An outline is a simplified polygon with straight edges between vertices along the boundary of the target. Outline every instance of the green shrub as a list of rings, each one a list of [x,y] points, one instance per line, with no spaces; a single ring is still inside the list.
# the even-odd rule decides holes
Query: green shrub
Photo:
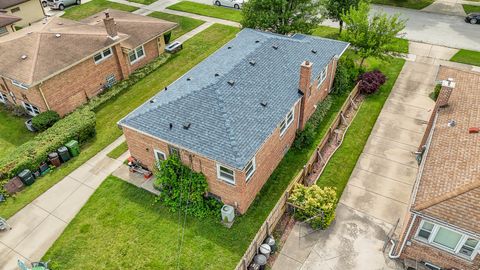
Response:
[[[60,120],[60,117],[58,113],[54,111],[45,111],[47,112],[43,112],[32,118],[32,124],[34,128],[38,131],[43,131],[47,129],[52,126],[59,120]]]
[[[159,164],[159,169],[156,173],[156,178],[154,182],[155,188],[161,191],[159,199],[162,203],[172,211],[181,211],[197,217],[204,217],[220,213],[221,203],[213,198],[207,198],[206,195],[208,191],[208,184],[206,178],[202,173],[198,173],[193,171],[182,163],[179,158],[174,155],[169,155],[171,156]]]
[[[433,92],[429,95],[431,99],[434,99],[432,100],[436,101],[440,93],[442,85],[441,84],[437,84],[435,87]]]
[[[309,146],[314,142],[315,133],[319,125],[327,114],[332,104],[332,98],[328,95],[322,102],[318,104],[315,111],[305,125],[304,130],[297,130],[295,141],[293,143],[293,147],[299,150]]]
[[[293,189],[288,201],[298,207],[295,211],[295,218],[302,221],[306,221],[315,229],[319,228],[326,229],[335,218],[335,212],[337,201],[336,189],[333,187],[324,187],[322,188],[316,185],[310,187],[306,187],[300,184],[296,184]]]
[[[332,91],[332,93],[341,94],[351,90],[354,86],[360,73],[361,73],[361,69],[356,66],[353,59],[349,57],[341,57],[338,63],[334,81]]]
[[[42,162],[46,160],[49,153],[55,151],[61,146],[71,140],[76,140],[82,143],[86,141],[95,134],[95,113],[87,109],[81,109],[72,113],[56,123],[50,128],[34,137],[33,139],[23,144],[18,147],[8,155],[0,159],[0,180],[0,186],[8,179],[25,169],[29,169],[34,172]]]

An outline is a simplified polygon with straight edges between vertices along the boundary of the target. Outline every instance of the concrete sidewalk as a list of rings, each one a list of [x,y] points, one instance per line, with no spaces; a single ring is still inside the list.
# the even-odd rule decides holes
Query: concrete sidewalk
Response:
[[[122,164],[122,161],[112,159],[106,156],[108,153],[123,142],[126,139],[122,136],[48,190],[9,219],[8,222],[12,226],[12,230],[6,232],[0,233],[0,269],[6,270],[17,269],[17,260],[21,259],[27,262],[39,261],[53,243],[61,234],[68,224],[88,200],[93,193],[100,185],[104,179]]]

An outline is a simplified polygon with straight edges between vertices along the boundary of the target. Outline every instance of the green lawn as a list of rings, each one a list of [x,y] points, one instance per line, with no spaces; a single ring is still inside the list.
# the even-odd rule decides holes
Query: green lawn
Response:
[[[113,159],[117,159],[118,158],[124,153],[128,150],[128,147],[126,142],[123,142],[115,148],[110,152],[106,155],[109,157]]]
[[[376,4],[386,5],[393,6],[409,8],[414,9],[422,9],[428,6],[434,2],[434,0],[372,0],[371,3]]]
[[[225,7],[221,7],[193,2],[187,1],[183,1],[176,4],[166,7],[169,9],[191,13],[200,15],[222,19],[236,22],[240,22],[242,18],[241,11]]]
[[[0,104],[0,156],[7,154],[11,150],[29,140],[34,137],[35,133],[28,131],[24,123],[28,119],[21,117],[17,117],[8,112],[2,104]]]
[[[405,60],[397,58],[393,58],[386,61],[382,61],[370,58],[366,60],[367,70],[379,69],[387,76],[388,80],[377,93],[367,96],[346,134],[343,142],[341,146],[335,153],[330,160],[321,176],[317,181],[317,185],[322,186],[333,186],[337,188],[337,192],[340,197],[349,179],[351,174],[372,130],[377,118],[381,111],[385,102],[388,97],[399,74],[404,64]]]
[[[476,13],[480,12],[480,6],[470,5],[464,4],[462,5],[465,12],[465,13],[469,14],[470,13]]]
[[[61,17],[74,20],[80,20],[102,11],[109,8],[126,11],[131,12],[137,10],[138,8],[132,6],[111,2],[107,0],[92,0],[92,1],[82,4],[78,6],[74,6],[65,10],[65,14]]]
[[[0,212],[4,218],[8,218],[40,195],[75,169],[81,165],[115,140],[122,134],[121,130],[117,127],[116,122],[157,93],[158,89],[162,89],[174,81],[234,37],[239,30],[238,28],[215,24],[184,43],[184,49],[171,57],[168,62],[159,68],[151,74],[136,84],[116,99],[112,100],[102,107],[97,113],[96,137],[87,144],[82,146],[82,153],[77,157],[70,161],[51,173],[43,177],[32,186],[27,188],[19,194],[14,199],[8,200],[0,205]]]
[[[480,52],[478,51],[474,51],[461,49],[461,50],[454,55],[450,60],[450,61],[467,64],[478,66],[480,66]]]
[[[128,0],[129,2],[133,2],[145,5],[149,5],[157,1],[158,0]]]
[[[337,28],[326,26],[320,26],[314,30],[312,34],[312,35],[319,36],[331,39],[335,39],[340,40],[342,39],[339,34],[339,29]],[[401,38],[395,38],[395,41],[391,44],[390,49],[390,51],[398,53],[402,53],[407,54],[409,51],[408,40]]]
[[[171,41],[194,29],[198,27],[204,23],[204,21],[199,20],[187,17],[170,14],[161,12],[154,12],[148,15],[149,16],[154,17],[156,18],[165,20],[178,23],[178,27],[172,31],[172,34]]]

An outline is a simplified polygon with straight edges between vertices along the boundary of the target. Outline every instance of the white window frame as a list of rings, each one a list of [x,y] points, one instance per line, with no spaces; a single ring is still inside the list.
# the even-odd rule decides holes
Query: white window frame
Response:
[[[254,156],[252,159],[252,160],[249,161],[245,167],[244,172],[245,170],[246,178],[246,182],[248,182],[254,174],[256,170],[256,161]],[[252,167],[252,170],[248,174],[249,167]]]
[[[130,62],[130,64],[134,64],[145,57],[146,55],[145,50],[143,45],[141,45],[137,47],[130,52],[128,54],[128,58]],[[140,48],[143,53],[143,55],[142,56],[138,56],[138,52]],[[131,55],[135,55],[135,59],[132,61],[130,58]]]
[[[20,81],[15,80],[11,80],[12,84],[18,87],[23,89],[28,90],[29,86],[27,84],[19,82]]]
[[[6,94],[2,92],[0,92],[0,102],[6,104],[7,104],[8,100],[8,98],[7,94]]]
[[[458,256],[469,260],[473,260],[479,251],[480,247],[480,240],[450,228],[444,226],[438,225],[430,221],[426,220],[422,220],[418,229],[415,235],[415,239],[424,243],[431,245],[440,249]],[[440,244],[435,243],[434,240],[440,228],[441,228],[457,233],[461,235],[461,237],[455,248],[453,250]],[[473,251],[471,256],[463,255],[465,254],[460,253],[460,249],[465,245],[465,243],[469,238],[474,239],[478,241],[476,246]],[[433,228],[431,233],[428,239],[426,241],[424,238],[418,237],[418,235],[425,222],[433,224]]]
[[[217,163],[217,178],[229,184],[234,185],[235,185],[235,170],[233,168],[223,165]],[[223,177],[220,173],[221,169],[222,168],[232,171],[232,176],[233,180],[228,178]]]
[[[280,132],[280,136],[283,136],[286,132],[287,131],[289,126],[293,123],[295,116],[294,112],[295,110],[295,105],[294,105],[282,121],[279,126]],[[289,119],[289,117],[291,114],[291,119]]]
[[[35,116],[39,114],[40,113],[40,109],[37,107],[31,104],[27,103],[23,101],[22,102],[23,106],[31,116]]]
[[[112,56],[113,54],[113,52],[111,48],[112,47],[105,49],[98,53],[93,56],[93,57],[95,64],[97,64]],[[96,55],[97,56],[99,55],[102,57],[98,60],[95,60]],[[109,53],[106,55],[107,50]]]
[[[318,79],[317,90],[320,90],[323,83],[326,79],[328,74],[328,65],[321,71],[320,76],[319,74],[317,81]]]
[[[161,163],[159,162],[166,160],[167,157],[165,153],[159,150],[155,149],[154,150],[154,155],[157,166]],[[158,155],[159,154],[163,156],[163,160],[159,160]]]

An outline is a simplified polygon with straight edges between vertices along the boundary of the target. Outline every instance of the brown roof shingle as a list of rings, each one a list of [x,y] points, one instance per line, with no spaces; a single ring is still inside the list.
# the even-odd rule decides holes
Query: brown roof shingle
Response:
[[[480,127],[480,73],[460,70],[441,66],[437,78],[439,80],[444,80],[452,77],[456,85],[450,97],[448,107],[439,109],[436,121],[425,161],[423,170],[419,180],[417,192],[412,206],[413,210],[421,212],[449,223],[475,232],[480,233],[480,182],[480,134],[467,132],[470,127]],[[454,120],[456,124],[453,128],[447,125],[450,120]]]
[[[4,9],[26,2],[31,0],[0,0],[0,9]],[[37,1],[39,0],[35,0],[33,1]]]
[[[7,14],[0,13],[0,27],[2,27],[13,24],[14,23],[21,20],[21,18],[19,17]]]

